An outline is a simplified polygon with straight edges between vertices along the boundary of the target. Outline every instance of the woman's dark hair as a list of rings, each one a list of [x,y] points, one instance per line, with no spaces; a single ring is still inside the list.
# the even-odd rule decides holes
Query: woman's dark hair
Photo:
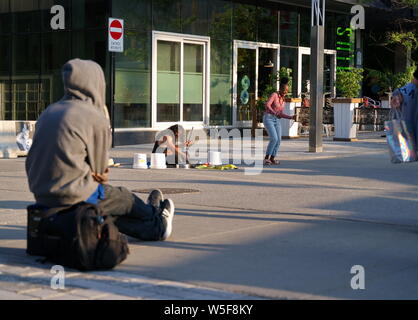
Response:
[[[177,125],[174,125],[168,128],[168,130],[171,130],[176,138],[177,137],[179,136],[179,133],[183,133],[184,129],[181,125],[175,124]]]
[[[418,67],[417,67],[413,75],[416,80],[418,80]]]
[[[281,87],[283,85],[287,85],[289,82],[289,78],[285,77],[283,77],[280,79],[280,83]]]

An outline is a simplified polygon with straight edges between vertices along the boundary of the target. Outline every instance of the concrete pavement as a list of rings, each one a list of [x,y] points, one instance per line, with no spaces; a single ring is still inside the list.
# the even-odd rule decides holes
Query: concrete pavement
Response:
[[[243,168],[232,171],[214,171],[190,169],[136,170],[131,168],[133,152],[150,152],[151,145],[119,147],[113,149],[111,155],[122,167],[111,169],[111,184],[124,186],[132,190],[150,188],[180,188],[197,189],[199,193],[166,195],[174,200],[176,208],[173,236],[167,242],[142,242],[130,239],[131,254],[125,262],[113,271],[86,274],[67,271],[66,292],[57,292],[49,288],[50,275],[49,266],[36,263],[36,258],[25,256],[26,222],[26,206],[34,201],[28,189],[24,169],[24,158],[0,161],[0,277],[0,298],[69,298],[114,299],[118,298],[165,299],[418,299],[418,257],[417,253],[418,230],[417,195],[418,163],[390,164],[384,138],[377,134],[361,134],[359,142],[345,143],[325,140],[323,154],[307,154],[308,144],[307,139],[283,140],[280,152],[281,165],[264,168],[260,175],[245,175]],[[354,265],[363,265],[365,272],[365,290],[353,290],[350,284],[355,274],[349,273]],[[251,143],[245,142],[246,151],[252,151]]]

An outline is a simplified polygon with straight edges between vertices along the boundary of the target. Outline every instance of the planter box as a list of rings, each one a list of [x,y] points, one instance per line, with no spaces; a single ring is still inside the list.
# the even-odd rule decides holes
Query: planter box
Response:
[[[298,132],[299,124],[298,122],[286,119],[280,119],[281,123],[282,131],[282,138],[287,139],[297,138],[299,137]],[[296,110],[297,104],[301,104],[302,100],[303,99],[295,98],[286,98],[285,101],[285,106],[284,113],[290,115],[291,115],[295,114]]]
[[[334,141],[357,141],[357,126],[354,122],[354,116],[355,110],[362,101],[363,100],[359,98],[357,99],[338,98],[332,99],[334,110],[334,122],[335,130]]]
[[[0,121],[0,158],[15,158],[19,156],[26,156],[30,148],[35,128],[35,121]]]

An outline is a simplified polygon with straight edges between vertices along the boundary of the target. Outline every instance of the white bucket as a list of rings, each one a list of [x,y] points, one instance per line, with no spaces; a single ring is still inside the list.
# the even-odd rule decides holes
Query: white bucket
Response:
[[[145,154],[136,153],[134,154],[133,163],[133,168],[136,169],[148,169],[147,162],[147,155]]]
[[[221,152],[210,151],[209,154],[209,160],[208,162],[212,165],[222,165]]]
[[[166,158],[164,153],[152,153],[151,156],[151,169],[165,169],[167,168],[166,163]]]

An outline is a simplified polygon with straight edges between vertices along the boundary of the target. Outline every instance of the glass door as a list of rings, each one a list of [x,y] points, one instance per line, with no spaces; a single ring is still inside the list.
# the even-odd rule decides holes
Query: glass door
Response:
[[[324,50],[324,85],[323,92],[328,96],[335,97],[336,90],[335,86],[336,68],[336,52],[333,50]],[[309,93],[310,89],[310,48],[299,48],[299,59],[298,94],[299,98],[303,93]]]
[[[238,59],[237,82],[238,95],[237,100],[237,120],[241,122],[244,121],[251,121],[251,107],[255,105],[256,87],[256,59],[257,53],[255,49],[238,48]]]
[[[157,122],[176,122],[180,121],[180,97],[181,75],[181,67],[180,63],[181,55],[181,42],[172,42],[159,40],[157,43],[157,110]]]
[[[278,86],[274,76],[277,72],[277,67],[279,63],[279,45],[273,44],[234,40],[234,70],[233,74],[234,78],[233,93],[233,120],[234,126],[245,127],[250,127],[252,123],[253,111],[256,107],[257,100],[261,97],[264,91],[269,85],[273,85]]]
[[[207,118],[208,92],[207,93],[209,75],[207,70],[208,48],[208,42],[204,41],[200,41],[179,35],[154,34],[153,65],[153,127],[162,127],[177,123],[194,125],[198,124],[202,125]]]
[[[185,43],[183,45],[183,100],[183,121],[203,121],[204,84],[204,45],[201,44]]]

